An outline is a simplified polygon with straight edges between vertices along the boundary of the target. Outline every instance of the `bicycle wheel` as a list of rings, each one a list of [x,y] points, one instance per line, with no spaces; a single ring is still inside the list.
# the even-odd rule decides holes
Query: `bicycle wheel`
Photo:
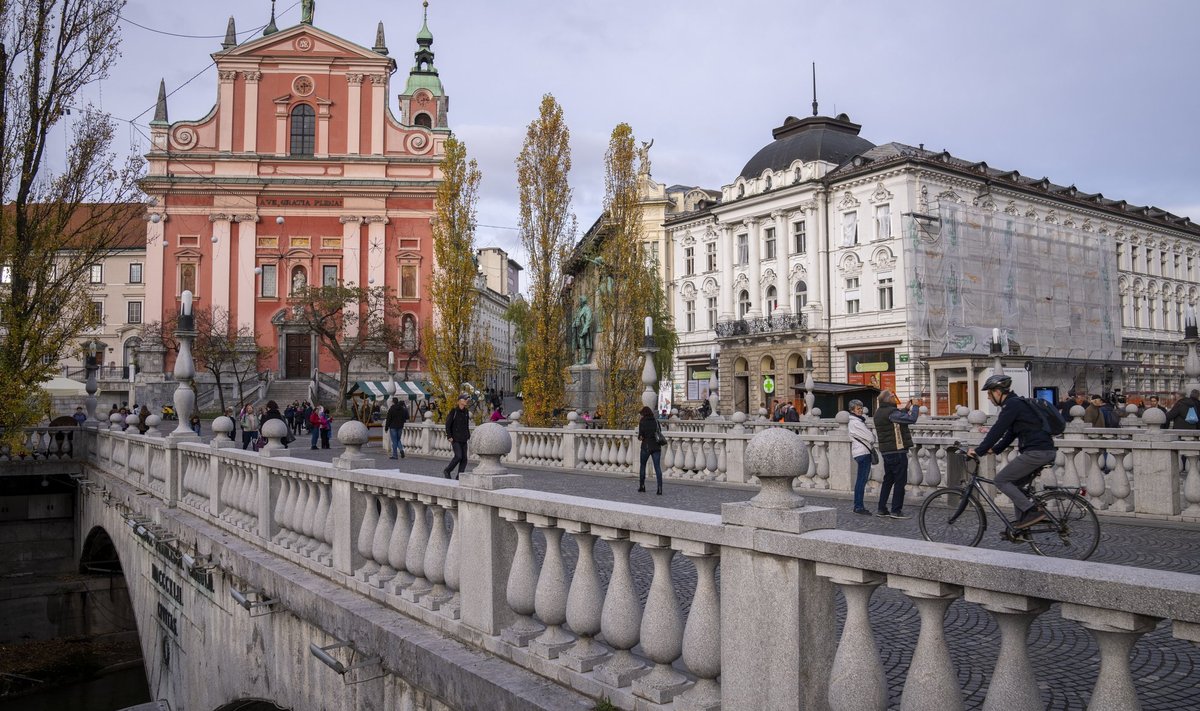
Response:
[[[1034,495],[1035,503],[1045,508],[1050,518],[1027,529],[1031,547],[1043,556],[1084,560],[1090,557],[1097,548],[1100,538],[1100,528],[1098,519],[1091,505],[1083,498],[1067,491],[1049,490]]]
[[[977,501],[968,497],[964,502],[964,494],[961,489],[951,488],[943,488],[937,490],[927,497],[921,507],[919,515],[919,525],[922,535],[927,541],[968,546],[975,546],[981,541],[985,528],[985,520],[982,508]]]

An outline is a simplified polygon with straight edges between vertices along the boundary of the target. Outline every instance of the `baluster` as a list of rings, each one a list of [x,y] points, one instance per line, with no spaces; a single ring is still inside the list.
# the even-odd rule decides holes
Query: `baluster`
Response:
[[[680,443],[683,450],[683,456],[681,464],[681,470],[680,475],[685,477],[691,474],[696,467],[694,453],[690,441],[684,441]]]
[[[395,595],[400,595],[403,588],[411,584],[414,578],[407,570],[407,551],[412,523],[409,513],[409,503],[407,499],[400,497],[396,499],[396,519],[388,546],[388,563],[398,572],[392,580],[392,586],[390,592]]]
[[[371,558],[381,566],[366,582],[377,588],[381,588],[396,575],[396,571],[389,563],[389,553],[388,546],[391,539],[396,518],[394,512],[393,498],[382,495],[377,496],[380,506],[380,517],[375,529],[372,541]]]
[[[501,510],[501,516],[512,523],[517,535],[517,541],[506,589],[506,602],[517,617],[513,624],[503,630],[501,636],[502,640],[517,647],[526,647],[529,641],[541,634],[543,627],[532,618],[536,608],[535,603],[537,581],[539,572],[533,549],[531,532],[532,526],[526,519],[526,515],[521,512]]]
[[[665,477],[672,473],[676,464],[675,441],[669,438],[667,444],[662,447],[661,466]],[[640,453],[640,442],[639,444],[639,455]]]
[[[321,484],[320,492],[321,502],[318,508],[318,512],[322,525],[320,532],[321,544],[317,551],[317,561],[327,566],[333,566],[332,548],[334,525],[334,511],[331,498],[331,484],[328,480]]]
[[[1061,449],[1064,455],[1064,467],[1063,472],[1062,485],[1069,488],[1075,488],[1079,487],[1080,482],[1076,467],[1076,455],[1078,452],[1074,447]]]
[[[931,450],[927,447],[915,443],[909,453],[907,464],[907,486],[911,494],[915,496],[919,495],[922,478],[922,473],[925,467],[922,457],[927,456]]]
[[[292,486],[290,478],[285,477],[281,477],[279,490],[276,499],[273,515],[273,520],[276,524],[277,530],[275,534],[272,538],[273,543],[279,544],[286,535],[287,531],[286,508],[287,500],[290,495]]]
[[[817,479],[813,482],[817,489],[829,489],[829,482],[830,468],[828,454],[828,443],[823,441],[816,444],[817,462]]]
[[[300,544],[303,538],[301,527],[302,514],[306,503],[303,498],[307,492],[299,479],[291,478],[292,489],[289,502],[285,507],[286,528],[289,530],[282,543],[287,549],[294,549]]]
[[[1062,618],[1076,621],[1091,632],[1100,650],[1100,667],[1089,705],[1089,711],[1127,711],[1141,708],[1136,693],[1130,668],[1129,653],[1140,636],[1152,630],[1157,622],[1154,618],[1136,614],[1069,603],[1062,603],[1061,608]]]
[[[1133,454],[1132,450],[1119,450],[1114,454],[1110,449],[1110,454],[1116,463],[1110,476],[1111,484],[1109,488],[1113,500],[1109,505],[1108,510],[1116,512],[1129,512],[1133,510],[1132,504],[1129,499],[1132,490],[1130,482],[1130,470],[1132,466]]]
[[[920,613],[921,623],[917,644],[914,650],[901,697],[901,711],[922,711],[927,708],[951,711],[964,708],[962,695],[946,643],[944,633],[945,614],[951,603],[963,594],[960,587],[938,582],[889,574],[888,587],[900,590],[911,600]]]
[[[828,694],[829,705],[832,711],[877,709],[881,711],[887,708],[887,682],[870,624],[869,611],[870,600],[875,590],[885,580],[881,574],[870,571],[822,563],[816,563],[816,575],[828,578],[841,590],[846,604],[846,618],[833,663]]]
[[[309,479],[304,481],[304,485],[308,493],[308,501],[303,511],[301,522],[302,531],[305,537],[304,545],[300,549],[305,556],[311,557],[321,543],[315,538],[318,527],[319,486],[315,481]]]
[[[707,454],[705,463],[706,475],[709,480],[713,480],[717,478],[718,465],[717,448],[719,441],[714,438],[707,440]]]
[[[655,664],[649,673],[633,681],[633,694],[659,704],[668,703],[689,685],[687,678],[672,667],[673,662],[682,654],[683,623],[679,604],[671,578],[670,565],[675,553],[670,546],[670,538],[651,534],[632,533],[631,537],[652,555],[654,573],[641,623],[640,637],[643,651]]]
[[[401,597],[409,602],[418,603],[423,596],[429,592],[432,587],[425,577],[424,558],[429,539],[429,527],[426,514],[425,505],[431,499],[419,496],[411,501],[413,509],[413,524],[405,556],[408,572],[412,574],[413,579],[401,593]]]
[[[452,595],[445,587],[445,572],[447,552],[449,544],[445,518],[445,508],[435,501],[429,504],[432,520],[430,534],[423,564],[425,576],[432,585],[431,591],[420,600],[421,607],[437,611]]]
[[[1200,516],[1200,455],[1193,454],[1185,456],[1187,472],[1183,488],[1184,499],[1188,505],[1182,513],[1189,516]]]
[[[1087,480],[1088,497],[1094,508],[1102,510],[1108,507],[1104,499],[1106,487],[1104,475],[1100,461],[1100,450],[1095,448],[1089,448],[1084,450],[1087,457]]]
[[[372,575],[378,571],[380,566],[372,558],[372,546],[374,538],[375,529],[379,518],[378,503],[377,499],[372,493],[362,490],[362,494],[365,500],[365,512],[357,540],[357,549],[360,556],[364,559],[364,563],[354,572],[357,578],[365,582]]]
[[[942,447],[933,444],[932,448],[925,446],[929,451],[929,455],[923,481],[928,490],[932,490],[940,486],[943,477],[942,472],[945,465],[946,450]]]
[[[1043,709],[1034,672],[1028,656],[1027,639],[1029,627],[1034,619],[1049,608],[1050,602],[1036,598],[966,587],[965,599],[981,606],[991,614],[1001,633],[1000,649],[982,711],[1010,711],[1016,709]]]
[[[450,594],[449,598],[441,605],[441,612],[451,619],[459,619],[461,614],[460,609],[461,551],[461,542],[458,523],[457,502],[450,500],[443,501],[451,526],[451,532],[445,562],[445,585]]]
[[[722,439],[718,441],[717,472],[717,478],[725,481],[728,468],[727,463],[727,440]]]
[[[600,682],[616,688],[628,686],[634,679],[646,673],[645,665],[629,651],[638,643],[642,612],[641,604],[633,585],[630,567],[630,551],[633,544],[627,531],[593,525],[592,530],[607,542],[612,552],[613,566],[601,613],[601,627],[604,638],[613,651],[609,659],[594,668],[595,676]]]
[[[587,523],[563,522],[562,527],[574,537],[579,552],[567,599],[566,620],[577,637],[575,644],[561,653],[560,658],[567,667],[581,673],[590,672],[597,664],[608,656],[608,649],[593,639],[601,630],[601,610],[604,600],[594,554],[597,537],[590,533],[591,528]]]
[[[562,558],[561,547],[562,530],[558,528],[556,518],[527,514],[526,519],[542,531],[545,542],[545,551],[536,587],[534,602],[537,616],[545,626],[544,632],[528,644],[534,654],[546,659],[553,659],[574,643],[575,638],[561,627],[566,621],[567,589],[566,574]]]
[[[680,550],[695,566],[697,581],[683,636],[683,660],[686,666],[697,678],[693,687],[675,699],[675,707],[681,711],[716,711],[720,709],[721,691],[717,678],[721,671],[720,605],[715,573],[718,560],[717,547],[710,544],[684,542]]]

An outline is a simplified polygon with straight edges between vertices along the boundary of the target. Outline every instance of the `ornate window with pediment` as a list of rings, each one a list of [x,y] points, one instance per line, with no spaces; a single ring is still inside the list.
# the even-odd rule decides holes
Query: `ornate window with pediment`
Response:
[[[807,307],[807,286],[805,281],[801,280],[795,284],[794,291],[795,313],[799,314]]]
[[[743,290],[738,293],[738,308],[739,318],[745,318],[751,307],[750,297],[748,291]]]
[[[290,155],[297,156],[310,157],[314,155],[316,126],[314,109],[310,105],[301,103],[292,108],[290,127]]]
[[[767,288],[766,297],[766,316],[769,317],[778,309],[778,294],[775,286],[771,286]]]

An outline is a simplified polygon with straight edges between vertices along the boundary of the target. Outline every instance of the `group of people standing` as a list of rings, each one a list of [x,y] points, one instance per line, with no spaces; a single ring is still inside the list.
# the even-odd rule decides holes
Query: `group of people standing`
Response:
[[[899,399],[891,390],[884,390],[878,397],[879,405],[873,416],[874,431],[867,426],[864,403],[856,399],[849,403],[849,430],[851,438],[851,455],[857,466],[854,493],[853,509],[855,514],[872,515],[865,503],[865,488],[875,456],[872,452],[877,449],[884,465],[884,476],[875,515],[903,520],[911,518],[903,509],[908,467],[908,451],[913,445],[910,426],[918,421],[922,399],[911,399],[901,408]]]

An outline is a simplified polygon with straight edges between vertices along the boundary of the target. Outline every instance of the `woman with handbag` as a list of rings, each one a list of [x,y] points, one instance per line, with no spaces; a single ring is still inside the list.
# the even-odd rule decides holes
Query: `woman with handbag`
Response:
[[[863,403],[856,399],[849,402],[849,433],[852,440],[851,447],[851,455],[857,467],[854,489],[854,513],[870,516],[871,512],[865,506],[864,500],[866,483],[869,479],[871,466],[879,462],[879,455],[875,448],[876,436],[866,423]]]
[[[645,492],[645,480],[647,459],[652,459],[656,477],[657,487],[656,495],[662,495],[661,449],[666,437],[662,433],[659,423],[652,410],[648,407],[643,407],[640,412],[640,419],[638,427],[638,438],[641,443],[640,451],[639,484],[638,492]]]

